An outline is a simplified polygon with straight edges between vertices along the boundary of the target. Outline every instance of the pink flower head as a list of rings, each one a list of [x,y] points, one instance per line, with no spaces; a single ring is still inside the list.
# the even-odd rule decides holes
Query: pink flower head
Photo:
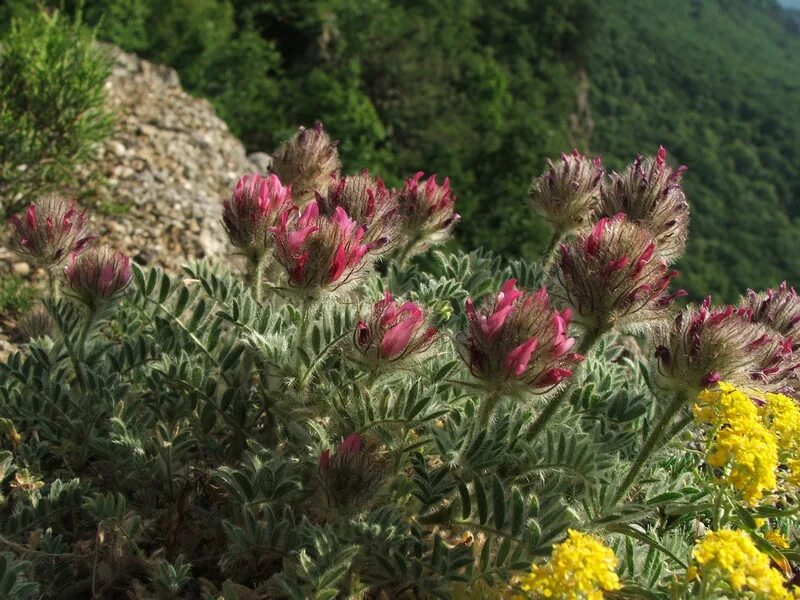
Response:
[[[681,176],[686,170],[685,165],[673,170],[666,161],[668,152],[660,146],[655,157],[643,158],[640,154],[622,174],[612,173],[609,182],[603,186],[598,210],[599,216],[612,216],[619,213],[625,213],[628,219],[647,229],[656,243],[656,248],[661,257],[672,263],[684,252],[688,235],[689,215],[689,207],[680,182]]]
[[[301,207],[314,199],[316,191],[325,195],[333,175],[339,171],[340,165],[336,141],[331,141],[320,122],[313,128],[300,127],[295,135],[280,146],[274,154],[271,169],[281,180],[292,187],[295,202]]]
[[[65,275],[69,289],[69,294],[85,304],[90,310],[95,311],[120,297],[130,283],[132,276],[130,261],[129,257],[119,253],[115,253],[104,246],[103,248],[93,248],[80,255],[74,253],[70,255],[69,263],[65,268]]]
[[[549,296],[545,288],[533,293],[526,293],[516,288],[516,281],[512,279],[505,282],[492,303],[477,310],[471,298],[466,301],[466,312],[469,325],[468,331],[461,335],[461,354],[474,376],[485,381],[492,387],[520,386],[538,393],[547,393],[571,375],[574,367],[583,357],[571,351],[575,342],[567,333],[571,315],[569,310],[561,312],[551,308]]]
[[[78,212],[76,200],[68,201],[57,195],[48,195],[35,202],[31,203],[23,214],[9,217],[15,231],[11,243],[15,251],[32,259],[38,264],[45,267],[52,267],[61,263],[72,253],[79,254],[86,250],[98,237],[88,232],[87,212]]]
[[[319,202],[315,201],[307,205],[301,213],[296,206],[282,213],[278,225],[270,228],[274,237],[276,258],[289,275],[289,283],[294,287],[308,291],[318,291],[322,289],[338,289],[357,280],[368,268],[367,255],[373,252],[378,244],[364,242],[365,228],[354,221],[343,208],[338,207],[329,214],[323,214],[320,209]]]
[[[245,253],[253,258],[258,258],[264,255],[271,246],[272,238],[269,232],[269,228],[278,224],[282,214],[292,206],[292,195],[291,186],[283,186],[277,176],[271,175],[265,177],[255,173],[241,177],[234,190],[232,198],[223,203],[223,223],[233,245],[242,249]]]
[[[358,225],[364,227],[363,240],[378,250],[385,251],[392,247],[395,240],[398,220],[398,204],[396,192],[387,188],[379,177],[374,180],[366,170],[359,175],[342,177],[334,175],[325,194],[317,193],[317,201],[321,213],[328,216],[334,216],[340,209]]]
[[[429,324],[429,320],[421,307],[411,301],[401,302],[394,300],[391,292],[385,290],[383,299],[375,303],[370,316],[358,322],[354,336],[354,344],[360,359],[364,359],[376,366],[422,355],[433,343],[437,330]]]
[[[669,282],[678,273],[669,269],[665,260],[656,251],[657,245],[646,230],[627,219],[624,214],[601,218],[590,231],[581,234],[570,243],[561,245],[561,257],[556,275],[558,284],[553,292],[572,308],[578,321],[588,329],[602,334],[613,327],[634,330],[659,322],[668,315],[673,299],[686,293],[681,290],[673,294],[668,293]]]
[[[564,234],[578,229],[588,221],[592,214],[599,197],[601,184],[605,171],[600,158],[590,159],[576,150],[569,154],[562,154],[560,161],[548,160],[545,172],[531,183],[530,196],[534,210],[558,232]]]
[[[656,332],[656,356],[660,378],[666,387],[686,389],[692,393],[723,380],[732,384],[770,391],[783,391],[790,385],[797,367],[797,362],[788,339],[774,333],[761,324],[752,321],[752,310],[748,307],[712,307],[710,296],[697,307],[689,307],[678,314],[670,328]]]
[[[344,438],[340,443],[338,447],[334,458],[342,459],[354,454],[360,453],[362,449],[362,443],[361,438],[358,434],[354,433]],[[331,462],[331,454],[329,449],[325,449],[320,456],[320,470],[324,471],[330,468]]]
[[[344,438],[339,444],[334,455],[328,448],[321,453],[319,463],[320,481],[324,489],[324,500],[327,505],[342,508],[350,506],[362,506],[373,500],[383,480],[383,466],[373,451],[366,447],[361,437],[354,433]]]
[[[785,338],[790,339],[794,350],[800,350],[800,299],[794,289],[789,287],[785,281],[780,284],[777,290],[768,289],[764,292],[758,293],[752,290],[748,290],[747,295],[742,301],[740,305],[750,309],[752,316],[752,321],[764,325],[773,332]]]
[[[400,212],[404,232],[413,245],[414,251],[421,251],[432,245],[439,244],[446,240],[453,226],[461,219],[454,210],[456,198],[451,189],[449,178],[445,178],[441,184],[437,182],[435,174],[423,182],[424,172],[420,172],[406,179],[399,197]]]

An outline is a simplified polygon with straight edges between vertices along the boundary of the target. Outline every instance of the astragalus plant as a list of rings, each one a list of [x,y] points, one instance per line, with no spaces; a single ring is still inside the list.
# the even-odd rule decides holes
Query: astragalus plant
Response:
[[[52,292],[24,323],[31,341],[0,367],[0,492],[0,592],[4,598],[407,599],[418,598],[790,598],[794,593],[800,455],[796,331],[800,310],[793,290],[750,292],[737,307],[676,306],[671,265],[685,247],[688,210],[678,177],[662,150],[607,178],[600,162],[575,152],[552,163],[530,189],[534,207],[554,228],[553,244],[540,266],[436,249],[457,222],[456,182],[416,173],[397,191],[367,172],[342,174],[335,146],[320,127],[302,130],[278,151],[275,174],[245,174],[219,210],[231,243],[244,258],[242,273],[191,261],[180,275],[144,268],[98,244],[75,205],[52,195],[36,202],[12,222],[13,246],[50,270]]]

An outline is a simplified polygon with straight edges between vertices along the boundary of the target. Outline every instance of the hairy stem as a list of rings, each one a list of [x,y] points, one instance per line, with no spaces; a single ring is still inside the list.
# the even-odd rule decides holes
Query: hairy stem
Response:
[[[94,311],[89,311],[79,336],[77,349],[78,357],[82,362],[85,356],[86,343],[95,321],[96,315]]]
[[[551,399],[544,408],[533,423],[527,434],[528,439],[534,439],[541,433],[552,418],[557,412],[567,395],[567,387]],[[577,351],[580,354],[587,354],[601,338],[604,332],[597,330],[591,330],[586,333],[579,345]]]
[[[555,251],[562,238],[562,233],[558,231],[554,231],[547,246],[541,256],[542,271],[546,274],[551,268],[555,260],[556,255]]]
[[[664,440],[666,430],[672,420],[684,405],[687,398],[685,393],[679,392],[659,418],[653,427],[646,441],[619,488],[612,498],[611,505],[616,505],[626,494],[637,478],[641,470],[655,450],[672,437]],[[669,433],[673,436],[678,433],[675,428]]]
[[[264,260],[263,256],[255,256],[248,259],[248,272],[246,277],[251,286],[254,297],[260,303],[262,299],[263,291],[263,270]]]
[[[60,285],[55,270],[52,266],[47,269],[47,277],[48,293],[50,298],[54,303],[60,299]]]

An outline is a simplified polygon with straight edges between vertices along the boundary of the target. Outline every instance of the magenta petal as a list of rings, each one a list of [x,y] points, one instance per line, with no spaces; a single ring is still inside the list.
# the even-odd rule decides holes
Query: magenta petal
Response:
[[[360,452],[362,447],[361,437],[355,433],[344,438],[339,446],[338,453],[344,455]]]
[[[387,330],[384,335],[380,345],[380,354],[386,358],[392,359],[401,355],[406,348],[413,334],[422,322],[422,315],[409,317]]]
[[[519,377],[524,373],[527,368],[533,353],[538,345],[538,339],[531,338],[510,351],[506,357],[504,365],[506,370],[515,377]]]

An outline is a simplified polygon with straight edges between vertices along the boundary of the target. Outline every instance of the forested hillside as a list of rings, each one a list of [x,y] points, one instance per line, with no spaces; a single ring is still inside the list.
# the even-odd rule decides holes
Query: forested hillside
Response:
[[[681,264],[681,283],[696,293],[710,289],[730,300],[750,285],[768,286],[785,278],[800,284],[800,118],[800,38],[787,31],[783,13],[771,2],[742,1],[730,2],[631,2],[616,0],[606,2],[589,52],[588,70],[592,84],[590,99],[595,127],[591,140],[592,150],[602,151],[607,164],[620,169],[640,147],[666,146],[677,161],[690,166],[684,180],[693,211],[690,247]]]
[[[526,193],[530,178],[541,171],[545,159],[575,145],[603,155],[608,168],[621,169],[638,149],[666,146],[672,160],[690,166],[684,182],[693,210],[691,248],[682,263],[680,282],[696,296],[709,290],[732,300],[748,286],[771,286],[785,278],[800,284],[799,169],[800,44],[796,24],[771,0],[702,1],[548,0],[480,2],[476,0],[351,1],[347,0],[86,0],[83,20],[99,27],[99,35],[149,59],[176,67],[187,90],[209,98],[250,150],[270,151],[298,125],[321,120],[338,140],[346,170],[365,164],[391,184],[422,168],[450,176],[464,217],[456,235],[465,247],[484,246],[507,254],[537,256],[546,242],[546,231],[527,208]],[[13,0],[0,10],[0,24],[35,8],[35,0]],[[74,15],[76,2],[66,2],[66,9]]]

